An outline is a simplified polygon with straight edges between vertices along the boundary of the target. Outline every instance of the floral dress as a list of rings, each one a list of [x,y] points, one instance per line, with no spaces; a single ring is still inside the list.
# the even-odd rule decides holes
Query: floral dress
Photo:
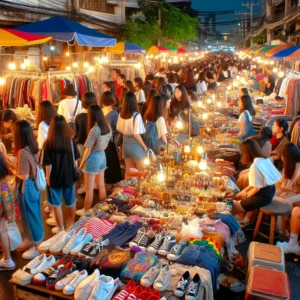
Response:
[[[0,179],[0,219],[4,219],[8,220],[12,217],[13,205],[13,194],[9,187],[6,179]]]

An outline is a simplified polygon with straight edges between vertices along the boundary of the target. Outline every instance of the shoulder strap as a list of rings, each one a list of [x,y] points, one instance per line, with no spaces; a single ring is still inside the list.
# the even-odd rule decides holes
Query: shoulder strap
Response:
[[[73,113],[74,118],[77,110],[77,109],[79,101],[78,97],[77,100],[74,112]]]
[[[71,146],[73,161],[75,165],[75,158],[73,144],[72,138],[70,141],[71,142]]]
[[[139,113],[137,111],[136,114],[134,115],[133,122],[133,126],[135,122],[135,120],[136,118]]]
[[[24,149],[30,153],[37,165],[39,165],[39,164],[36,160],[34,156],[31,151],[25,148],[22,149]]]

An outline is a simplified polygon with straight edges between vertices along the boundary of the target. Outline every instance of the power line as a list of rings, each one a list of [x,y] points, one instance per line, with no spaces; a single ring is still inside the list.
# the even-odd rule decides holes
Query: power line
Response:
[[[252,30],[253,16],[253,6],[259,6],[260,4],[260,2],[255,3],[251,2],[246,2],[248,3],[242,3],[242,6],[245,6],[249,8],[250,10],[250,30]]]

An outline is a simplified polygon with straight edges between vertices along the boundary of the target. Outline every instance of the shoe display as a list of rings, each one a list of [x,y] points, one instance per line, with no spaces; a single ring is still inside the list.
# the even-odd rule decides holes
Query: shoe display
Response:
[[[125,288],[112,298],[112,300],[123,300],[127,299],[128,295],[134,291],[136,287],[135,281],[134,280],[130,280],[125,287]]]
[[[86,234],[86,229],[84,228],[82,228],[78,233],[73,235],[73,236],[65,246],[62,250],[62,253],[67,254],[69,254],[71,250],[80,244],[84,238]]]
[[[46,277],[41,273],[44,271],[48,269],[56,264],[56,261],[53,255],[50,255],[39,265],[34,269],[32,270],[32,274],[36,274],[35,275],[33,278],[33,283],[39,285],[44,283],[46,279]]]
[[[117,285],[118,279],[115,281],[112,277],[103,275],[101,275],[98,280],[95,284],[91,293],[88,299],[89,300],[110,300],[118,285],[118,283]]]
[[[158,253],[163,256],[165,256],[169,253],[172,248],[176,243],[176,240],[173,234],[169,233],[170,234],[167,234],[161,247],[159,248]]]
[[[52,228],[51,232],[53,232],[51,233],[55,235],[61,232],[64,232],[65,231],[64,227],[62,228],[61,228],[57,226],[53,228]]]
[[[149,230],[145,235],[143,235],[138,244],[139,247],[144,250],[153,242],[155,236],[155,232],[153,230]]]
[[[50,248],[53,245],[65,234],[67,233],[64,231],[59,232],[58,234],[43,242],[38,246],[39,251],[42,252],[47,252]]]
[[[188,287],[190,280],[190,275],[189,271],[186,271],[179,280],[175,286],[174,290],[174,294],[178,297],[182,297],[185,293]]]
[[[70,283],[74,278],[78,276],[79,272],[80,271],[76,270],[75,271],[67,275],[63,278],[60,280],[56,282],[55,287],[56,290],[63,290],[66,286],[70,284]]]
[[[72,279],[72,281],[64,287],[63,292],[63,294],[68,295],[73,295],[77,287],[82,281],[88,277],[88,274],[86,270],[82,270],[82,271],[78,273],[74,279]]]
[[[40,253],[37,247],[35,246],[32,247],[28,250],[23,253],[22,256],[23,259],[32,259],[40,255]]]
[[[93,273],[82,281],[80,282],[75,291],[74,295],[74,299],[77,300],[88,300],[91,293],[95,284],[99,281],[100,273],[98,269],[96,269]]]
[[[76,215],[80,217],[85,215],[87,212],[83,207],[82,209],[78,210],[76,210]]]
[[[138,286],[134,289],[135,290],[131,292],[126,299],[126,300],[133,299],[138,299],[139,297],[144,291],[143,287],[139,285],[140,286]],[[148,289],[150,288],[145,288]]]
[[[55,289],[55,287],[56,283],[66,276],[66,275],[70,270],[72,267],[72,261],[70,260],[69,262],[64,265],[57,266],[59,267],[47,277],[46,284],[46,288],[51,290]]]
[[[147,271],[142,277],[140,281],[140,284],[145,287],[149,287],[149,286],[153,285],[153,284],[155,280],[158,276],[162,268],[162,266],[159,262],[158,264]]]
[[[4,260],[3,257],[0,261],[0,271],[9,270],[14,270],[16,267],[16,265],[14,261],[10,258],[9,260]]]
[[[83,183],[77,191],[77,194],[82,195],[80,194],[85,194],[86,193],[86,189],[84,184]]]
[[[109,240],[107,239],[103,241],[98,242],[96,238],[93,248],[87,253],[86,258],[95,258],[98,254],[103,248],[104,247],[109,245]],[[102,241],[102,238],[101,239]]]
[[[300,248],[299,244],[296,244],[292,246],[290,246],[288,242],[277,242],[276,245],[277,246],[281,248],[284,252],[286,254],[292,253],[298,255],[299,257],[300,253]]]
[[[167,254],[167,259],[170,260],[177,260],[181,255],[184,249],[187,245],[187,242],[185,238],[181,239],[179,243],[178,243],[174,246],[172,248],[170,252],[170,253]]]
[[[53,245],[50,247],[49,251],[53,254],[60,253],[65,246],[68,242],[73,236],[75,233],[74,229],[73,231],[72,229],[71,231],[61,236],[59,240]]]
[[[197,272],[188,286],[185,296],[185,300],[196,300],[198,299],[201,282],[200,276]]]
[[[48,224],[50,226],[57,226],[57,223],[55,217],[51,217],[53,218],[49,218],[46,220],[46,224]]]
[[[78,254],[83,248],[86,244],[90,242],[93,238],[91,234],[87,234],[89,235],[86,235],[82,241],[75,247],[71,250],[70,254],[73,255],[78,255]]]
[[[168,285],[170,279],[171,273],[171,271],[169,265],[165,265],[161,270],[158,276],[154,282],[153,286],[155,290],[162,291],[164,291]]]
[[[22,270],[28,273],[33,275],[37,273],[36,268],[47,259],[46,255],[44,254],[43,254],[36,257],[27,264],[24,266]]]
[[[96,245],[96,244],[101,242],[102,241],[102,237],[97,238],[99,239],[95,239],[90,242],[87,243],[84,247],[78,254],[79,257],[85,258],[92,250]]]
[[[153,242],[148,246],[147,251],[149,251],[155,254],[156,254],[159,249],[161,246],[164,240],[165,236],[165,232],[163,231],[160,233],[155,235],[155,238]]]
[[[145,234],[146,234],[145,229],[144,227],[143,227],[139,229],[136,236],[129,244],[130,247],[137,246],[140,241]]]

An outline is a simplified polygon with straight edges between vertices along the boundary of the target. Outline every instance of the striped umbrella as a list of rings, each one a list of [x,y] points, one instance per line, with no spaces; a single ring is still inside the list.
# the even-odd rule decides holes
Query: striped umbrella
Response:
[[[170,52],[171,50],[165,47],[161,46],[153,46],[146,52],[152,54],[156,54],[166,52]]]
[[[279,60],[280,60],[291,55],[292,54],[296,51],[300,49],[300,46],[294,46],[287,48],[273,55],[272,54],[272,59]]]
[[[292,46],[289,44],[285,44],[283,45],[278,45],[275,47],[271,49],[266,51],[265,54],[265,56],[270,57],[275,54],[281,51],[290,47]]]

